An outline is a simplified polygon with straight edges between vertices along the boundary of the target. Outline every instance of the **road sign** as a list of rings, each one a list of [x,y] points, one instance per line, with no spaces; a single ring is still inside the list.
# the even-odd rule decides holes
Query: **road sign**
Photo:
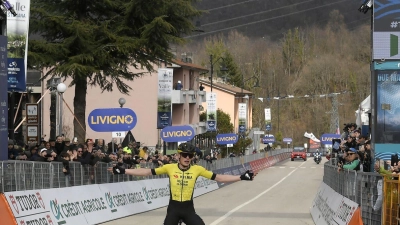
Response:
[[[125,133],[124,131],[119,131],[121,132],[112,132],[112,138],[124,138],[126,134]]]
[[[28,143],[36,143],[37,145],[38,141],[38,125],[28,125],[27,128],[27,137]]]
[[[39,124],[39,117],[38,108],[38,104],[26,104],[26,118],[27,124]]]
[[[271,125],[269,124],[266,125],[266,130],[269,131],[271,130]]]
[[[266,133],[263,131],[254,131],[254,134],[259,135],[263,135]]]
[[[233,144],[227,144],[227,147],[233,147]]]

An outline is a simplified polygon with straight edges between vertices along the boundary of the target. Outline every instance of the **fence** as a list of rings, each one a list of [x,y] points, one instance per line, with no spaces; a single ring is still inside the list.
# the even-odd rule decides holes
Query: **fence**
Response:
[[[381,186],[383,177],[377,173],[368,173],[345,170],[339,173],[336,166],[330,165],[327,162],[324,166],[324,174],[323,179],[324,183],[328,185],[337,192],[342,195],[359,204],[361,209],[361,214],[363,221],[364,225],[382,225],[382,210],[381,208],[382,204],[378,199],[378,190]]]
[[[158,176],[138,177],[126,175],[122,175],[114,176],[106,170],[111,164],[99,162],[94,166],[82,165],[76,162],[70,162],[70,181],[66,180],[66,177],[62,171],[63,167],[62,163],[56,162],[47,163],[45,162],[19,161],[14,160],[12,161],[0,161],[0,192],[5,192],[29,190],[41,189],[58,188],[66,187],[68,182],[74,186],[79,186],[83,185],[107,183],[134,181],[141,179],[155,179],[162,178],[166,176]],[[238,165],[266,157],[266,153],[259,153],[240,157],[225,158],[218,160],[213,160],[211,163],[201,159],[198,164],[210,170],[215,170],[234,166]],[[290,151],[286,149],[281,149],[268,152],[269,156]],[[154,168],[154,163],[143,163],[138,165],[142,168]]]

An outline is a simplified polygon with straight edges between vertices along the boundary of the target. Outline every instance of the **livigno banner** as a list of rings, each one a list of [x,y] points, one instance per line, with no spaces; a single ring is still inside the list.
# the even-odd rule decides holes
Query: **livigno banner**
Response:
[[[28,36],[29,24],[30,4],[30,0],[9,0],[8,2],[12,5],[16,15],[13,15],[8,9],[7,14],[7,21],[8,51],[8,91],[26,92],[26,81],[27,59]]]
[[[158,104],[157,111],[158,109],[157,118],[157,129],[162,129],[167,126],[171,126],[172,124],[172,106],[171,102],[172,98],[173,82],[173,69],[160,68],[158,71]]]
[[[217,129],[217,97],[216,93],[208,93],[206,94],[207,110],[207,131],[216,131]]]
[[[238,104],[239,110],[238,108],[239,129],[239,133],[242,133],[246,131],[246,109],[247,111],[246,103],[240,103]]]
[[[271,118],[271,112],[270,108],[265,108],[265,128],[268,132],[269,131],[272,129]]]

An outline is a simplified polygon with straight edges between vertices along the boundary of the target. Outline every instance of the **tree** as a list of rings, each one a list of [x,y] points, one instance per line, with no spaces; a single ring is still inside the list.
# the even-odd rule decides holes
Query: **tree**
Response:
[[[191,22],[192,18],[201,15],[202,11],[195,9],[192,4],[197,0],[182,1],[178,0],[161,1],[153,0],[107,0],[85,1],[63,0],[36,0],[31,2],[30,34],[41,38],[29,40],[28,66],[48,70],[43,79],[50,77],[59,76],[65,79],[69,77],[73,80],[68,86],[75,85],[74,114],[80,121],[74,120],[74,135],[80,140],[84,140],[86,131],[80,128],[79,121],[86,130],[85,116],[87,85],[97,86],[104,91],[113,91],[116,87],[122,94],[128,94],[131,88],[125,83],[154,70],[152,66],[161,60],[170,61],[174,56],[169,50],[170,44],[180,44],[185,42],[183,35],[191,33],[194,27]],[[129,67],[142,70],[143,72],[133,73]]]

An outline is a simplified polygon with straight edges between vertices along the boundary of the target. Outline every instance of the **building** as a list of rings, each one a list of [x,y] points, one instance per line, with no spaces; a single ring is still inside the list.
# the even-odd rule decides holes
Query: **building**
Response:
[[[230,115],[231,119],[231,122],[234,126],[235,133],[238,133],[239,127],[239,111],[238,109],[239,103],[247,103],[247,112],[246,125],[247,125],[246,129],[248,130],[252,128],[252,110],[253,98],[254,94],[251,92],[229,84],[223,82],[218,80],[213,80],[213,90],[217,95],[217,108],[221,110]],[[206,92],[210,91],[211,87],[211,81],[204,79],[200,79],[199,82],[204,87]],[[203,104],[204,110],[207,110],[207,104]]]
[[[120,107],[118,100],[122,97],[127,100],[123,107],[132,109],[137,114],[137,124],[131,131],[136,140],[144,145],[151,146],[161,145],[160,132],[157,128],[157,120],[158,78],[157,71],[148,75],[126,82],[132,89],[128,95],[121,94],[116,88],[113,92],[102,92],[99,87],[88,87],[86,101],[86,138],[99,139],[103,139],[108,143],[112,138],[111,132],[94,132],[87,124],[87,118],[91,111],[100,108],[116,108]],[[172,90],[172,125],[189,125],[193,127],[197,135],[206,132],[205,122],[199,122],[200,105],[203,105],[206,100],[206,95],[204,91],[199,91],[199,75],[209,70],[191,63],[176,60],[171,64],[160,66],[160,68],[173,68],[173,83],[181,82],[184,87],[180,90]],[[67,89],[63,96],[65,103],[63,106],[63,132],[65,136],[71,139],[73,138],[73,123],[74,117],[73,113],[74,109],[73,102],[75,85]],[[49,93],[42,99],[42,136],[46,135],[46,141],[50,135],[50,106],[51,102]],[[68,86],[72,80],[67,80],[63,82]],[[46,87],[42,84],[43,88],[42,93],[46,93]],[[167,148],[171,149],[177,146],[172,144]],[[84,140],[78,140],[79,143]],[[156,71],[159,67],[155,67]]]

